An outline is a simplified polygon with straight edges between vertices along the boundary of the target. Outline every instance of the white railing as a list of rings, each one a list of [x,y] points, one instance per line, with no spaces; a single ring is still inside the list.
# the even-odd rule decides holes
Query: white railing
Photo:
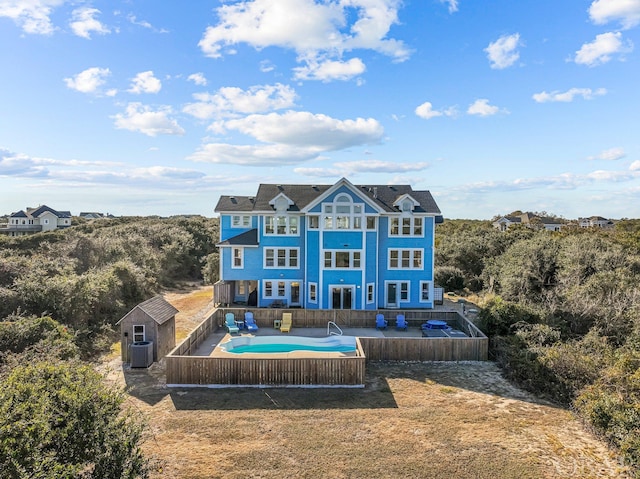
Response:
[[[339,326],[333,321],[329,321],[327,324],[327,334],[328,336],[333,335],[343,336],[343,332]],[[332,324],[338,331],[339,332],[331,331],[331,328]]]

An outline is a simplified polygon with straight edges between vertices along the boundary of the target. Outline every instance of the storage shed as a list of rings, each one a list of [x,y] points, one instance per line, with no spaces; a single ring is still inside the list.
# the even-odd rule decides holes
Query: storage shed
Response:
[[[153,355],[153,361],[157,361],[170,352],[175,346],[175,316],[179,311],[175,308],[162,297],[158,295],[137,305],[117,322],[121,329],[121,357],[123,362],[131,364],[131,348],[134,343],[141,343],[148,342],[152,343]]]

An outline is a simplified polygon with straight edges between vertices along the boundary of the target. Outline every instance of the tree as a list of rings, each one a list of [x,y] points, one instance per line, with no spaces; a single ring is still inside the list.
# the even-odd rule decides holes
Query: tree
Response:
[[[125,398],[123,393],[104,384],[101,377],[91,367],[77,363],[41,363],[15,367],[10,375],[0,383],[0,469],[4,479],[38,478],[47,479],[62,478],[109,479],[148,477],[148,464],[140,448],[144,426],[130,411],[121,409]]]

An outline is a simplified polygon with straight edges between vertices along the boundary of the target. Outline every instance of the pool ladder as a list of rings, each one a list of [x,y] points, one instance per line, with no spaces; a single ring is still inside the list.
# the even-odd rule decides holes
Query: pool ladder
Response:
[[[327,325],[327,336],[333,335],[342,336],[343,332],[339,326],[333,321],[329,321]],[[331,328],[332,324],[338,331],[339,332],[332,331]]]

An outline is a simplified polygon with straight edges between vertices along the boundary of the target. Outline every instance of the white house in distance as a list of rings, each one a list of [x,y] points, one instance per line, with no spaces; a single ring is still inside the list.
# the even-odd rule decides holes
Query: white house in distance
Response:
[[[549,231],[560,231],[567,223],[563,219],[539,216],[528,212],[517,215],[512,215],[502,216],[493,221],[492,224],[495,228],[501,231],[505,231],[514,225],[522,225],[534,229],[543,229]]]
[[[4,234],[10,236],[21,236],[60,229],[66,228],[71,226],[71,213],[68,211],[57,211],[45,205],[34,208],[29,208],[15,212],[10,215],[8,224],[4,225],[0,228],[0,234]]]
[[[600,216],[592,216],[587,218],[579,218],[578,223],[580,228],[611,228],[615,225],[611,220],[604,218]]]

